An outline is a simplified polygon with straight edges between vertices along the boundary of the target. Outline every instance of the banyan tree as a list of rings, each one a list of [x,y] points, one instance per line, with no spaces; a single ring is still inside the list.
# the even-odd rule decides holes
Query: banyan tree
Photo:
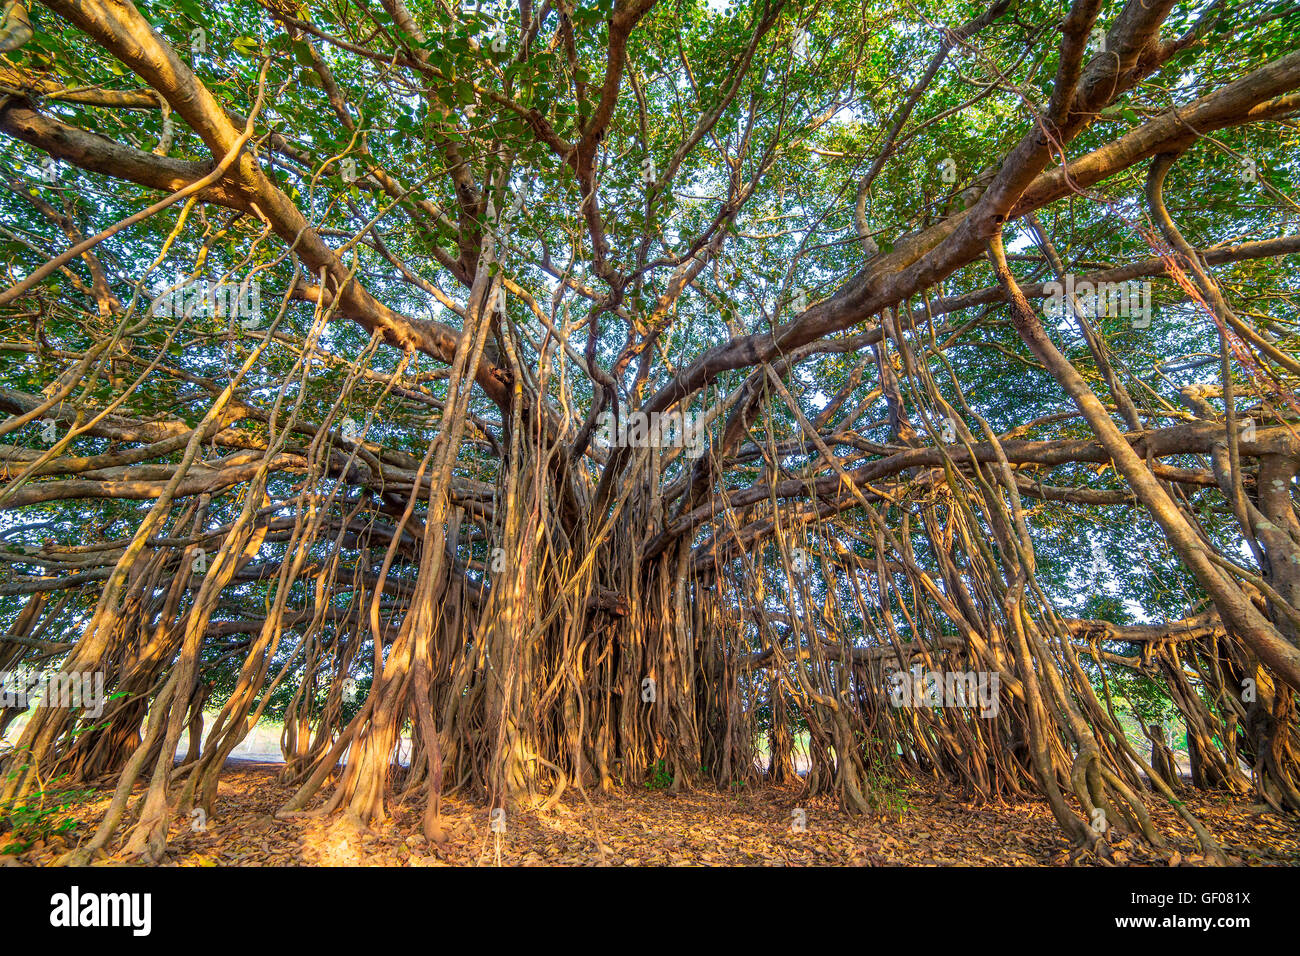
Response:
[[[0,52],[0,670],[103,679],[102,709],[45,698],[4,707],[0,806],[59,781],[111,791],[111,806],[66,862],[112,847],[155,861],[195,807],[219,817],[222,766],[260,720],[282,720],[283,780],[294,788],[279,815],[334,814],[378,826],[398,799],[423,807],[425,833],[440,840],[446,795],[529,812],[638,786],[654,771],[678,789],[788,784],[869,815],[887,787],[930,780],[974,800],[1042,799],[1081,851],[1106,855],[1116,832],[1166,846],[1150,808],[1172,805],[1212,860],[1224,858],[1214,832],[1179,797],[1186,787],[1221,791],[1300,813],[1300,528],[1298,498],[1300,10],[1268,0],[529,0],[491,5],[458,0],[45,0],[4,5]],[[1180,772],[1161,722],[1186,727],[1190,774]]]

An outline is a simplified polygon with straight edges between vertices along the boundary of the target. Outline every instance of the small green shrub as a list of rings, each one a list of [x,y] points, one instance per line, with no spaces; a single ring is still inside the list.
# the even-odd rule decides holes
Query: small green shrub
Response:
[[[48,839],[51,835],[73,831],[79,823],[67,815],[68,811],[93,795],[94,791],[89,789],[73,789],[57,786],[64,775],[51,781],[40,789],[32,791],[17,800],[0,802],[0,833],[7,831],[7,840],[0,836],[0,855],[13,855],[25,852],[37,841]],[[18,771],[28,769],[23,765],[10,774],[11,779]]]
[[[672,785],[674,776],[670,770],[666,761],[661,759],[654,762],[648,770],[648,777],[645,783],[645,787],[650,790],[659,790],[666,789]]]

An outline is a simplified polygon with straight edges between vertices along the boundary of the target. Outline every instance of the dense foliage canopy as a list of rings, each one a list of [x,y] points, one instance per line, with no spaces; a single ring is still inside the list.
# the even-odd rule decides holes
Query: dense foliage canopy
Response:
[[[286,778],[301,785],[283,813],[345,810],[375,821],[394,792],[424,795],[429,836],[439,836],[439,796],[457,788],[503,806],[640,783],[653,768],[679,787],[793,780],[796,745],[807,750],[806,786],[864,812],[898,779],[934,775],[974,795],[1043,794],[1069,838],[1100,853],[1116,827],[1161,844],[1144,806],[1181,786],[1162,721],[1184,723],[1193,785],[1257,793],[1280,812],[1300,812],[1295,694],[1300,687],[1300,582],[1297,225],[1300,8],[1261,0],[884,0],[546,0],[482,6],[429,0],[46,1],[7,4],[0,42],[0,459],[0,667],[105,675],[104,711],[7,705],[0,728],[26,713],[0,788],[10,805],[52,777],[117,785],[113,808],[81,856],[110,842],[130,813],[132,851],[160,856],[175,814],[213,805],[224,760],[262,717],[282,719]],[[1215,838],[1183,810],[1210,855]]]

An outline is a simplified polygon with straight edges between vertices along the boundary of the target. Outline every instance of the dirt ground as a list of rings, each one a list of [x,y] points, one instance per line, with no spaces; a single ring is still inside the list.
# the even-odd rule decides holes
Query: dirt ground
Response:
[[[703,791],[678,794],[650,790],[594,797],[590,806],[574,791],[550,813],[513,813],[502,835],[489,832],[487,808],[453,798],[443,802],[451,837],[441,845],[429,844],[420,833],[420,806],[394,806],[388,823],[372,832],[337,817],[277,821],[272,815],[292,790],[277,780],[280,766],[260,763],[239,763],[229,766],[220,791],[216,815],[205,823],[176,821],[164,866],[352,866],[561,865],[582,866],[807,865],[1061,865],[1098,863],[1072,853],[1044,802],[973,805],[933,789],[914,789],[896,796],[897,812],[864,818],[848,816],[829,804],[803,798],[797,788],[762,788],[729,794]],[[1246,803],[1188,793],[1188,807],[1209,825],[1233,862],[1250,865],[1300,865],[1300,824]],[[1170,837],[1170,856],[1163,857],[1128,839],[1114,840],[1113,865],[1195,865],[1203,861],[1190,830],[1171,809],[1152,800],[1150,808],[1157,826]],[[0,859],[8,865],[46,865],[70,845],[89,837],[110,796],[104,791],[70,813],[80,824],[69,839],[57,835],[34,844],[26,853]],[[108,853],[96,865],[117,865],[128,861]],[[807,829],[795,832],[795,808],[802,810]]]

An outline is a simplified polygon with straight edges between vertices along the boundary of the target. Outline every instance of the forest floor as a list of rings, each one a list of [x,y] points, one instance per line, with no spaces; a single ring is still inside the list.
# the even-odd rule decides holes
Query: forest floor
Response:
[[[277,820],[272,815],[292,792],[277,780],[280,767],[271,763],[231,763],[223,777],[216,814],[205,827],[173,828],[166,865],[194,866],[337,865],[430,866],[485,865],[666,866],[717,865],[1066,865],[1098,861],[1074,855],[1044,802],[973,805],[929,786],[890,793],[894,813],[854,819],[828,803],[802,798],[798,788],[761,787],[730,794],[704,791],[674,794],[659,790],[593,797],[590,806],[573,790],[553,811],[512,815],[500,840],[489,831],[487,808],[452,798],[443,801],[449,839],[437,846],[421,836],[421,808],[413,804],[391,807],[389,821],[372,833],[339,817]],[[1214,833],[1233,862],[1251,865],[1300,865],[1300,825],[1249,803],[1187,791],[1187,805]],[[1171,808],[1151,799],[1149,805],[1155,825],[1169,837],[1172,856],[1163,857],[1128,839],[1115,840],[1113,862],[1122,865],[1195,865],[1203,861],[1191,832]],[[0,864],[46,865],[70,845],[67,836],[55,835],[36,842],[23,854],[0,858]],[[72,842],[87,840],[112,795],[104,790],[68,812],[80,825],[69,834]],[[806,831],[793,832],[792,810],[804,810]],[[123,864],[121,857],[108,853],[97,865]]]

